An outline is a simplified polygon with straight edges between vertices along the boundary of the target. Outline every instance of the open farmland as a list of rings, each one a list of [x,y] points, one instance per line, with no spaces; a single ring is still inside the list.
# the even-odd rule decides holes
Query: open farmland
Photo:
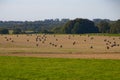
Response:
[[[100,52],[108,52],[112,53],[110,52],[120,53],[120,37],[104,36],[97,36],[81,35],[50,35],[46,34],[48,35],[41,34],[37,35],[38,34],[33,34],[29,35],[0,35],[0,52],[4,53],[7,52],[7,53],[10,52],[50,52],[48,53],[52,52],[56,52],[71,53],[75,53],[79,52],[83,53]]]
[[[55,35],[35,34],[31,34],[29,35],[1,35],[0,38],[0,80],[36,80],[81,80],[79,79],[86,80],[97,80],[95,79],[102,80],[119,80],[120,78],[120,63],[120,44],[120,37],[109,36],[105,36],[85,35]],[[11,57],[13,56],[19,56],[17,57]],[[76,58],[81,58],[79,59],[74,59]]]

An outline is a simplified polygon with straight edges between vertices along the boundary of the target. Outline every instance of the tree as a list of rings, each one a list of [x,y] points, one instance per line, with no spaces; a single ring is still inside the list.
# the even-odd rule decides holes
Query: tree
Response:
[[[52,30],[53,33],[62,33],[61,27],[54,27]]]
[[[13,30],[13,34],[21,34],[22,32],[22,30],[18,28],[17,28]]]
[[[62,27],[63,34],[64,33],[69,34],[73,33],[71,31],[74,26],[74,21],[70,21],[66,23],[64,27]]]
[[[0,29],[0,34],[9,34],[9,30],[7,29]]]
[[[72,28],[72,33],[75,34],[79,34],[81,29],[80,29],[79,25],[80,26],[79,22],[76,22],[74,25],[73,30]]]
[[[98,32],[98,28],[93,24],[95,23],[87,19],[81,19],[77,18],[79,19],[72,20],[66,23],[64,27],[63,28],[63,33],[72,34],[80,34],[83,33],[81,34],[86,33],[94,33]]]
[[[97,25],[98,29],[99,27],[99,32],[104,33],[109,33],[110,29],[109,23],[105,21],[100,21]]]
[[[42,28],[49,31],[51,30],[55,27],[60,27],[64,25],[69,19],[61,19],[63,20],[55,19],[47,19],[47,20],[33,21],[0,21],[0,28],[7,28],[11,30],[13,30],[17,28],[21,29],[23,31],[33,31],[34,33],[38,32],[40,33],[43,31],[38,29],[42,29]]]
[[[41,33],[49,33],[49,31],[44,29],[44,30],[41,31]]]
[[[120,20],[116,21],[113,23],[111,25],[110,29],[110,33],[120,33]]]

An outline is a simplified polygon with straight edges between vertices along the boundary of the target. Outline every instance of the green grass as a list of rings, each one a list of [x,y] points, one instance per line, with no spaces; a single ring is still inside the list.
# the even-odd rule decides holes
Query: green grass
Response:
[[[120,34],[116,34],[104,33],[92,33],[90,34],[84,34],[82,35],[86,35],[97,36],[95,35],[102,36],[120,36]]]
[[[13,30],[9,30],[9,34],[12,34],[13,32]]]
[[[119,37],[120,35],[120,34],[116,34],[106,33],[91,33],[87,34],[88,33],[84,34],[54,34],[57,35],[74,35],[74,36],[78,35],[87,36],[85,35],[96,36],[108,36],[115,37]],[[53,35],[52,33],[51,35]]]
[[[79,35],[81,35],[86,36],[84,35],[96,36],[120,36],[120,34],[116,34],[106,33],[91,33],[87,34],[88,33],[84,34],[54,34],[57,35],[76,35],[74,36]]]
[[[69,59],[45,58],[34,58],[16,57],[0,57],[0,80],[120,80],[120,60],[107,60],[89,59]]]
[[[120,34],[112,34],[106,33],[102,34],[102,33],[98,35],[110,36],[120,36]]]

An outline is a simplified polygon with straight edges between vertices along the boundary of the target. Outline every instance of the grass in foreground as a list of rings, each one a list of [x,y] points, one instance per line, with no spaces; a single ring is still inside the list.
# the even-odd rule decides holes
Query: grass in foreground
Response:
[[[14,57],[0,57],[0,80],[120,80],[120,60],[106,60],[88,59],[66,59],[48,58],[32,58]]]

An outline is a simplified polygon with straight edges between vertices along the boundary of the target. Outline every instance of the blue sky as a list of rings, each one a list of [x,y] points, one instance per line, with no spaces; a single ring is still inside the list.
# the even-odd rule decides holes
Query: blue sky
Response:
[[[26,20],[30,21],[39,20],[47,19],[64,18],[68,18],[72,19],[79,18],[87,18],[89,19],[100,18],[104,19],[105,18],[109,19],[114,20],[120,19],[120,0],[0,0],[0,20],[20,20],[24,21]]]

